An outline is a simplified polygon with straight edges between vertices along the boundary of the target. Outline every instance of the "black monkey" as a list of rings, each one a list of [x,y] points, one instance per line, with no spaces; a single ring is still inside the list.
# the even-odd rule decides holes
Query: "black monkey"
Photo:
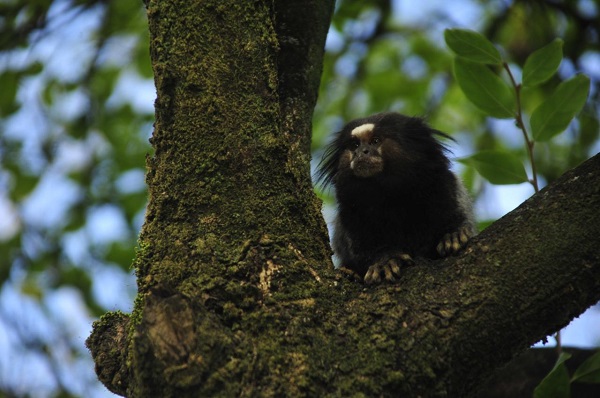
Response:
[[[445,134],[431,128],[420,118],[406,116],[396,113],[382,113],[352,121],[336,134],[332,143],[327,147],[316,177],[326,186],[332,184],[335,188],[338,210],[332,242],[334,251],[340,259],[342,267],[355,273],[367,283],[376,283],[382,280],[394,281],[399,275],[401,266],[413,264],[413,257],[420,256],[430,258],[442,257],[458,252],[476,232],[471,201],[462,183],[451,170],[445,147],[437,140],[436,135],[452,139]]]

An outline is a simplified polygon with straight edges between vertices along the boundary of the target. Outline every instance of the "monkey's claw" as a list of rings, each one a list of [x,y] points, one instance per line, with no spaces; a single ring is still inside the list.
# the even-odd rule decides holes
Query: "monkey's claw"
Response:
[[[437,246],[436,250],[439,255],[443,257],[458,253],[466,244],[473,235],[471,228],[464,226],[455,231],[450,233],[445,234],[442,239]]]
[[[380,283],[383,280],[390,282],[394,282],[400,275],[400,270],[401,266],[408,266],[414,264],[413,260],[410,255],[404,253],[392,256],[387,256],[370,266],[364,278],[365,283],[370,284]]]

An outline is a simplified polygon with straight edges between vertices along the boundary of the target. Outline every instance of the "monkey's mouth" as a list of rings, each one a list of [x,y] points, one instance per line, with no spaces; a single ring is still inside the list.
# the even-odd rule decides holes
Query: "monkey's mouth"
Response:
[[[365,178],[371,177],[378,174],[383,171],[383,162],[381,158],[360,158],[352,160],[350,166],[353,171],[354,175],[358,177]]]

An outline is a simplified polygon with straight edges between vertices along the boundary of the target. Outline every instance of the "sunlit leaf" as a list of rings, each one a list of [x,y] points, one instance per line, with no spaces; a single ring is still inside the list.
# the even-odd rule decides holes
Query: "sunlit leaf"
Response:
[[[544,82],[551,78],[556,72],[562,60],[562,53],[563,41],[560,39],[555,39],[554,41],[542,48],[536,51],[529,56],[526,61],[523,69],[522,78],[524,86],[534,86]]]
[[[517,184],[529,181],[528,180],[527,174],[520,159],[506,152],[494,151],[481,151],[469,157],[457,159],[462,163],[472,166],[486,179],[493,184],[503,185],[506,184]]]
[[[533,396],[535,398],[568,398],[570,395],[570,390],[569,375],[564,362],[571,357],[571,354],[562,352],[560,355],[555,366],[545,378],[540,383],[535,389]]]
[[[459,57],[456,57],[454,67],[455,76],[460,87],[470,101],[480,109],[489,115],[498,118],[511,118],[515,116],[515,111],[516,107],[515,96],[510,88],[499,76],[495,74],[485,65],[468,61]]]
[[[446,29],[444,33],[445,41],[449,48],[459,56],[474,62],[488,64],[502,64],[502,58],[499,52],[493,44],[489,40],[479,33],[472,30],[460,29]]]
[[[577,369],[572,377],[572,381],[584,382],[591,383],[600,383],[600,350],[593,355],[584,361]]]
[[[549,140],[566,129],[571,121],[582,109],[587,99],[590,86],[590,79],[585,75],[581,74],[561,83],[554,92],[548,99],[535,109],[531,117],[531,129],[534,140],[539,141],[545,141]]]

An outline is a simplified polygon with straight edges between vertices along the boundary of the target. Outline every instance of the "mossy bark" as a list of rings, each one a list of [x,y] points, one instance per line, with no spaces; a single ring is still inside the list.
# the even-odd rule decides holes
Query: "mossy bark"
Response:
[[[459,396],[471,390],[487,373],[519,351],[561,327],[600,298],[600,212],[600,157],[541,193],[474,240],[462,256],[407,269],[400,283],[367,289],[334,274],[319,204],[312,191],[309,171],[310,117],[316,98],[325,37],[334,2],[330,1],[154,1],[147,2],[157,93],[154,156],[148,159],[149,203],[135,264],[140,292],[132,315],[110,314],[100,319],[88,341],[101,379],[113,392],[132,397],[280,396]]]

